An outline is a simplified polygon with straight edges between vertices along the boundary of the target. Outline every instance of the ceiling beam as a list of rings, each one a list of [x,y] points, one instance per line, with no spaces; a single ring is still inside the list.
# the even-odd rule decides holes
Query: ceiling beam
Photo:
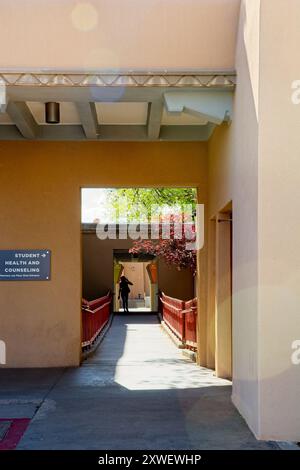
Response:
[[[99,127],[95,103],[91,102],[77,102],[76,104],[77,108],[85,135],[87,139],[92,139],[94,140],[98,138],[99,132]]]
[[[161,128],[159,140],[172,142],[173,141],[181,142],[192,141],[199,142],[208,141],[216,125],[210,123],[204,126],[199,126],[195,125],[189,126],[170,126],[162,125]],[[147,125],[101,125],[101,134],[96,141],[134,142],[139,141],[146,142],[150,140],[147,134]],[[37,140],[42,141],[82,141],[86,140],[85,134],[81,125],[39,125],[39,132]],[[0,140],[20,140],[24,139],[14,125],[0,125]]]
[[[29,108],[25,102],[14,102],[10,101],[7,106],[7,112],[10,117],[15,125],[18,129],[24,138],[29,139],[34,139],[38,137],[39,127],[34,118]]]
[[[230,121],[232,117],[233,97],[233,93],[230,91],[220,91],[210,90],[209,92],[197,91],[182,91],[168,92],[164,94],[164,98],[166,106],[168,112],[173,113],[180,113],[184,112],[205,119],[209,122],[219,125],[226,121]]]
[[[22,101],[28,102],[32,101],[43,102],[51,101],[62,102],[70,102],[74,103],[79,102],[109,102],[139,102],[148,103],[160,100],[164,101],[164,94],[173,92],[180,93],[186,92],[193,93],[197,93],[197,89],[192,89],[186,85],[179,88],[173,87],[137,87],[110,87],[98,88],[94,86],[87,87],[73,86],[49,87],[28,86],[10,86],[8,90],[8,96],[9,100],[17,102]],[[218,91],[214,88],[206,88],[199,90],[203,94],[224,91],[221,87]]]
[[[210,69],[196,69],[184,71],[180,69],[167,70],[157,69],[155,71],[147,70],[119,70],[118,72],[111,70],[95,70],[88,73],[83,70],[71,70],[63,72],[56,69],[49,69],[42,72],[37,70],[26,70],[6,69],[0,68],[0,83],[7,83],[11,86],[21,87],[26,86],[59,88],[63,86],[87,87],[94,86],[98,88],[125,87],[172,87],[178,87],[187,86],[195,88],[213,88],[215,87],[234,88],[236,83],[236,74],[235,70],[225,69],[214,70]]]
[[[157,140],[159,137],[161,125],[162,116],[163,112],[163,101],[161,100],[157,100],[148,104],[147,130],[148,138],[151,140]]]
[[[187,125],[183,126],[179,125],[165,125],[161,126],[160,139],[162,141],[175,141],[180,142],[188,141],[201,142],[209,140],[216,126],[211,123],[204,125]]]

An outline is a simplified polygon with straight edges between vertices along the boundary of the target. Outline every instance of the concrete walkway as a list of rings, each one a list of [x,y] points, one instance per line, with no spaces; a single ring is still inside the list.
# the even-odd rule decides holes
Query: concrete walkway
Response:
[[[271,449],[271,444],[256,441],[249,429],[230,401],[231,387],[229,382],[215,378],[211,371],[199,367],[184,357],[160,327],[155,316],[147,315],[115,316],[111,328],[95,355],[86,361],[80,369],[25,370],[2,370],[0,377],[0,417],[33,417],[31,423],[17,449],[96,449],[100,450],[121,449],[193,449],[197,450],[212,449]]]

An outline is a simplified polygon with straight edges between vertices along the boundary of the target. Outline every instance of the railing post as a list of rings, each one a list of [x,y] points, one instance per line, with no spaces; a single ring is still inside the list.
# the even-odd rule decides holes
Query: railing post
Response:
[[[186,341],[186,315],[185,306],[185,302],[183,302],[181,314],[182,316],[182,342],[185,347]]]

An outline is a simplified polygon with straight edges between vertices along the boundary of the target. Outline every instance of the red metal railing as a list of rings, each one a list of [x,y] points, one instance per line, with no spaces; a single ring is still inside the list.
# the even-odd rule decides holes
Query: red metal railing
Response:
[[[163,292],[160,297],[161,312],[165,323],[173,333],[181,342],[183,347],[194,350],[197,350],[197,298],[186,302],[167,296]]]
[[[110,315],[110,308],[112,297],[110,291],[107,295],[89,302],[83,299],[82,304],[82,348],[85,349],[89,348],[95,341],[107,323],[109,319]]]
[[[185,344],[188,349],[197,350],[197,299],[193,299],[185,303],[185,309],[184,313],[185,319]]]
[[[164,322],[168,326],[178,339],[182,340],[184,337],[184,331],[185,327],[184,320],[184,314],[182,313],[184,309],[184,301],[167,296],[163,292],[160,299],[162,306],[162,313]]]

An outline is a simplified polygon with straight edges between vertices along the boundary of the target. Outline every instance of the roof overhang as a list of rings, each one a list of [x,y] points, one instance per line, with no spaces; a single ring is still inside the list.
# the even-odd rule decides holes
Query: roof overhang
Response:
[[[0,122],[0,140],[86,140],[111,141],[205,141],[209,139],[216,125],[231,121],[232,115],[232,99],[236,82],[236,76],[234,70],[196,70],[182,71],[178,70],[132,71],[128,70],[118,71],[92,71],[88,73],[72,70],[64,72],[54,71],[0,70],[0,110],[4,119]],[[97,106],[102,103],[144,103],[147,108],[144,121],[137,124],[119,123],[115,124],[102,122]],[[45,103],[49,101],[74,104],[79,119],[77,123],[47,124],[38,122],[28,103]],[[189,115],[195,118],[192,124],[187,120],[181,119],[180,125],[163,123],[162,118],[165,113],[175,116]],[[6,114],[7,122],[4,118]]]

